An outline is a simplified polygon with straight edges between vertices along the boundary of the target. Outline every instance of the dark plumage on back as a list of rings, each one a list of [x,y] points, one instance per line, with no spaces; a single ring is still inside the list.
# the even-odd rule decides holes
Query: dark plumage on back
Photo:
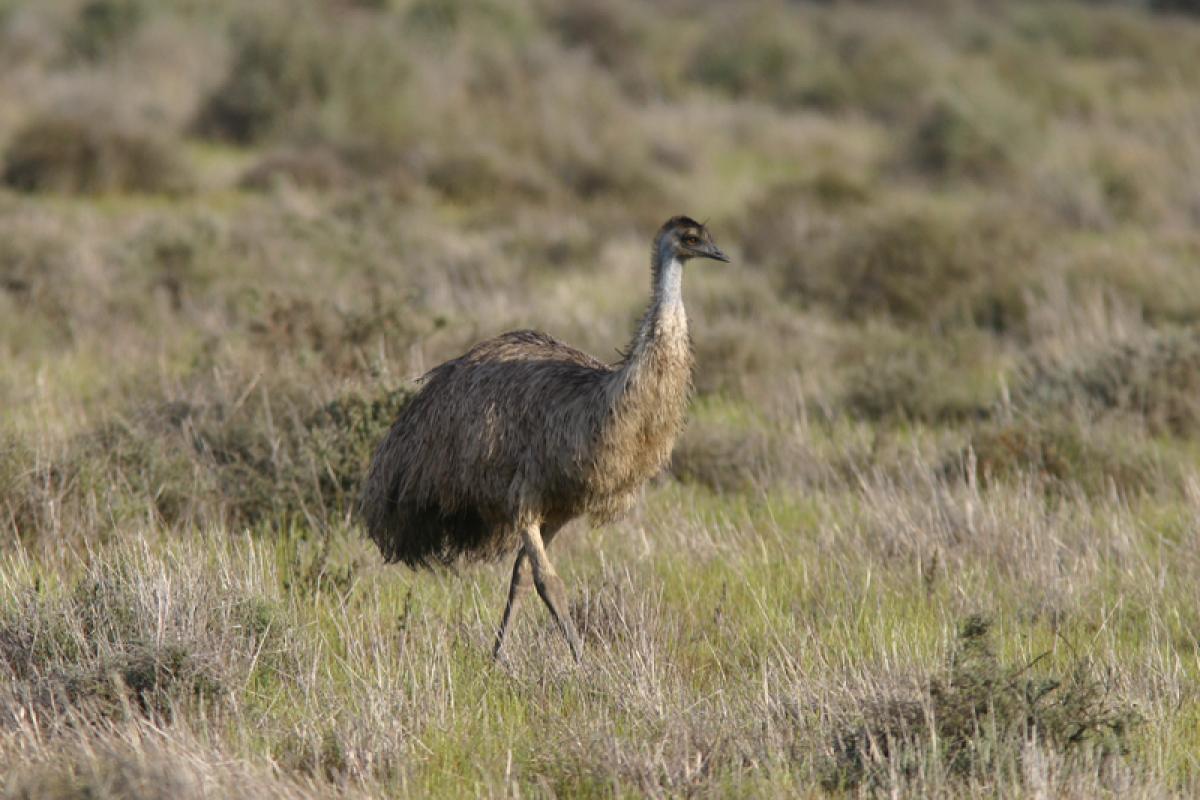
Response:
[[[661,227],[653,243],[651,303],[622,361],[610,366],[541,332],[513,331],[484,342],[430,371],[376,450],[364,488],[360,511],[367,530],[387,560],[419,567],[498,557],[519,549],[510,597],[495,649],[498,654],[512,609],[532,578],[578,657],[578,638],[565,611],[565,593],[543,549],[565,522],[584,514],[606,521],[630,507],[641,483],[665,466],[682,423],[690,386],[692,359],[680,288],[683,264],[697,257],[728,261],[702,225],[687,217],[674,217]]]
[[[436,367],[422,379],[422,387],[401,412],[374,457],[362,504],[367,529],[387,560],[415,567],[499,557],[519,545],[513,521],[514,504],[511,491],[517,478],[552,466],[538,463],[532,448],[551,446],[560,435],[546,425],[585,404],[580,400],[602,393],[602,382],[614,369],[586,354],[537,331],[514,331],[479,344],[462,356]]]

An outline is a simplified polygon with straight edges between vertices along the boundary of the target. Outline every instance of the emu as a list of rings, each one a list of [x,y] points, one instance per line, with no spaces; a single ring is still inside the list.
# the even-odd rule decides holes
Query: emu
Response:
[[[541,332],[526,330],[504,333],[429,371],[374,453],[359,507],[367,532],[387,560],[418,568],[498,558],[517,550],[507,601],[494,643],[493,657],[499,659],[515,611],[533,584],[579,662],[582,656],[581,642],[567,607],[565,586],[547,557],[546,548],[566,522],[586,513],[596,523],[611,520],[630,508],[642,483],[665,467],[682,425],[690,391],[693,360],[681,289],[683,266],[694,257],[729,262],[703,224],[683,215],[668,219],[654,238],[651,261],[651,300],[621,361],[610,366]]]

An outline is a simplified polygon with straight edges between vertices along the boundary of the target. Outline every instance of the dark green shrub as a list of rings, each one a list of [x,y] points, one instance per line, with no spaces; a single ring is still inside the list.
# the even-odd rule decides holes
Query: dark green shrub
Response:
[[[182,703],[208,704],[220,701],[226,694],[226,682],[218,666],[204,653],[199,636],[156,641],[146,632],[152,623],[147,617],[161,611],[145,607],[144,576],[138,576],[128,564],[103,567],[78,580],[64,597],[32,589],[19,603],[0,612],[0,672],[9,680],[9,688],[35,712],[58,714],[64,711],[120,718],[130,710],[157,717],[167,717]]]
[[[59,685],[49,687],[55,695],[54,700],[66,706],[86,704],[90,709],[119,716],[129,700],[134,710],[156,717],[169,717],[180,702],[210,703],[221,698],[226,691],[215,669],[193,651],[188,643],[176,642],[159,645],[137,644],[127,647],[119,655],[103,660],[93,668],[52,677],[58,679]]]
[[[307,414],[295,413],[274,417],[274,432],[263,419],[245,415],[230,415],[225,407],[193,408],[176,406],[172,415],[180,442],[192,448],[184,464],[199,471],[203,486],[216,486],[220,499],[212,498],[234,520],[245,524],[306,514],[322,518],[344,515],[357,500],[357,487],[369,463],[373,449],[410,395],[403,389],[370,399],[353,393]],[[164,498],[187,493],[195,482],[184,470],[170,468],[174,458],[163,464],[165,471],[141,471],[143,451],[136,443],[140,432],[134,430],[120,439],[134,447],[120,470],[151,478],[139,487],[162,510]]]
[[[40,527],[46,510],[34,491],[37,481],[30,476],[35,455],[24,443],[9,435],[0,435],[0,529],[12,531],[17,534]]]
[[[186,190],[191,185],[191,179],[182,161],[168,142],[156,136],[103,122],[62,115],[54,115],[34,120],[19,131],[5,153],[4,184],[24,192],[53,192],[69,194],[92,194],[110,192],[129,192],[174,193]]]
[[[824,166],[807,184],[807,190],[818,203],[825,208],[835,210],[867,203],[871,198],[871,187],[868,181],[839,170],[833,166]]]
[[[247,146],[278,138],[302,146],[336,143],[339,148],[365,148],[393,158],[408,132],[408,121],[413,114],[406,91],[410,64],[400,23],[395,15],[380,13],[346,13],[334,4],[304,4],[293,8],[291,14],[275,16],[259,11],[240,16],[231,33],[232,58],[225,78],[203,101],[193,122],[193,130],[203,136]]]
[[[1149,4],[1152,9],[1156,11],[1167,12],[1175,12],[1191,14],[1200,14],[1200,0],[1149,0]]]
[[[932,756],[957,778],[988,780],[1002,770],[1019,768],[1031,740],[1065,758],[1091,763],[1102,757],[1128,753],[1130,732],[1141,722],[1138,714],[1117,700],[1095,666],[1080,658],[1063,675],[1031,670],[1032,664],[1005,664],[996,656],[988,619],[976,616],[964,620],[946,668],[930,677],[920,698],[886,700],[867,707],[858,723],[847,725],[833,740],[835,756],[825,779],[826,789],[880,789],[896,771],[910,777]]]
[[[75,25],[68,35],[68,45],[73,53],[89,61],[99,61],[109,56],[140,29],[146,17],[146,10],[141,0],[90,0],[81,8]]]
[[[406,23],[414,29],[428,33],[448,33],[456,29],[464,16],[469,0],[416,0],[409,6],[406,16]]]
[[[20,452],[0,454],[0,525],[15,524],[18,532],[31,538],[50,522],[40,510],[52,499],[60,507],[81,510],[103,506],[105,515],[94,524],[116,526],[129,519],[144,518],[148,511],[170,526],[216,520],[239,526],[299,518],[326,521],[343,518],[353,507],[374,448],[410,395],[405,389],[369,398],[354,392],[321,408],[305,410],[301,402],[277,401],[275,409],[240,410],[228,403],[195,404],[181,401],[169,402],[105,424],[73,440],[62,457],[35,470],[20,463]]]
[[[1020,221],[992,211],[965,214],[953,208],[907,205],[873,212],[837,226],[815,231],[807,247],[796,241],[794,253],[779,255],[791,261],[783,277],[785,288],[802,302],[816,302],[831,307],[840,315],[854,320],[883,315],[899,322],[921,324],[937,328],[953,323],[966,323],[1003,332],[1020,325],[1025,315],[1024,297],[1034,243]]]
[[[331,61],[338,56],[305,18],[285,24],[272,24],[262,21],[251,22],[236,29],[234,33],[234,57],[228,76],[203,105],[196,121],[196,129],[200,134],[241,144],[254,143],[273,133],[288,120],[300,118],[303,113],[325,100],[331,92]]]
[[[1035,130],[1034,116],[1022,100],[997,86],[979,86],[966,90],[940,93],[928,100],[917,121],[909,146],[909,159],[918,170],[939,178],[964,178],[987,179],[1012,173],[1020,163],[1024,146]]]
[[[868,333],[845,345],[839,361],[851,365],[843,392],[842,401],[849,415],[877,420],[917,421],[929,424],[955,423],[984,417],[994,401],[999,388],[1000,367],[988,337],[979,333],[950,337],[913,336],[885,329],[872,334]]]
[[[729,316],[704,324],[705,336],[696,338],[695,353],[697,367],[695,373],[695,388],[698,393],[753,399],[764,385],[775,385],[780,375],[800,369],[804,356],[792,349],[777,346],[777,342],[799,335],[795,324],[781,313],[773,318],[767,317],[765,308],[762,319]]]

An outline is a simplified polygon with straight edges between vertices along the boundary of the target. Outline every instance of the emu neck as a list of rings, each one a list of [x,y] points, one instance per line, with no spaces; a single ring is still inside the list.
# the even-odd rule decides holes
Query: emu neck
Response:
[[[672,254],[659,253],[655,259],[652,271],[652,311],[657,307],[660,312],[683,312],[682,287],[682,276],[683,266],[681,261]]]
[[[663,395],[675,395],[677,387],[672,384],[682,383],[684,394],[690,379],[691,358],[686,315],[683,302],[682,283],[683,263],[668,246],[660,245],[654,249],[651,266],[652,282],[651,300],[630,346],[622,369],[620,383],[626,401],[656,403],[664,399]]]
[[[623,363],[606,380],[604,405],[608,410],[600,420],[593,459],[595,482],[593,489],[598,496],[623,497],[665,466],[682,425],[691,385],[692,356],[681,292],[682,263],[671,253],[657,247],[652,262],[652,298]]]
[[[620,505],[631,498],[635,488],[665,466],[682,425],[691,385],[692,359],[681,290],[682,263],[657,245],[652,260],[652,292],[650,304],[622,363],[604,382],[603,414],[596,419],[595,444],[590,460],[593,468],[591,492],[598,498],[606,498],[592,511],[602,516]]]
[[[664,345],[672,349],[681,342],[686,346],[687,336],[687,319],[683,303],[682,288],[683,263],[665,242],[657,245],[652,255],[651,272],[652,291],[650,304],[641,322],[629,354],[629,361],[648,357],[649,351],[661,349]]]

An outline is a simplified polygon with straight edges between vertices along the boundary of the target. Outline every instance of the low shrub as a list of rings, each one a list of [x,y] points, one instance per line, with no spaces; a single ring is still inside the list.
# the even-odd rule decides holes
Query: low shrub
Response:
[[[1021,418],[1009,421],[987,421],[971,431],[967,448],[957,451],[947,459],[944,472],[962,477],[972,468],[984,486],[996,481],[1033,480],[1052,493],[1082,492],[1090,496],[1105,495],[1114,490],[1124,496],[1157,490],[1177,472],[1167,457],[1125,427],[1117,425],[1089,426],[1057,416],[1048,416],[1038,419]]]
[[[1001,367],[991,342],[986,336],[977,333],[948,337],[915,336],[884,328],[848,342],[840,360],[851,365],[842,394],[842,402],[848,414],[873,420],[914,421],[929,424],[951,424],[984,417],[998,394]]]
[[[784,288],[798,300],[828,305],[840,316],[856,320],[883,315],[897,322],[926,325],[935,329],[958,323],[971,324],[1001,333],[1021,325],[1025,314],[1023,293],[1028,285],[1035,244],[1022,222],[1002,211],[968,212],[928,205],[903,203],[891,208],[873,210],[853,220],[814,232],[808,245],[788,258],[783,276]]]
[[[1200,329],[1186,328],[1152,332],[1140,338],[1103,347],[1076,356],[1068,363],[1034,364],[1013,394],[1013,403],[1029,415],[1074,414],[1088,419],[1104,413],[1136,418],[1151,434],[1193,438],[1200,436]]]
[[[178,429],[192,450],[188,460],[199,464],[208,484],[215,485],[224,501],[216,500],[234,521],[244,524],[308,514],[320,519],[336,518],[349,512],[357,500],[357,485],[364,475],[374,448],[410,395],[407,390],[396,390],[370,399],[354,392],[308,413],[295,412],[274,418],[274,432],[266,419],[232,414],[224,407],[177,408]],[[162,499],[170,490],[184,488],[167,473],[161,483],[143,486],[147,496]],[[136,454],[129,464],[137,470]]]
[[[344,518],[352,510],[373,450],[410,394],[402,389],[370,397],[355,392],[307,412],[301,402],[281,399],[252,411],[235,402],[193,403],[174,400],[108,423],[71,441],[61,459],[10,476],[0,486],[0,509],[23,536],[31,536],[51,521],[37,511],[51,497],[62,507],[77,509],[81,519],[93,518],[84,510],[100,507],[106,512],[92,522],[101,527],[151,514],[169,525],[213,520],[240,527],[299,518],[324,522]]]
[[[737,222],[737,235],[746,259],[768,268],[783,270],[785,274],[802,269],[801,262],[812,256],[823,241],[828,247],[828,241],[838,232],[838,222],[830,217],[814,195],[810,183],[800,180],[790,180],[771,185],[747,203],[745,211]]]
[[[833,65],[818,63],[823,55],[813,33],[798,24],[795,15],[758,9],[753,12],[745,11],[732,15],[728,22],[698,44],[686,73],[689,78],[703,85],[723,91],[735,97],[755,97],[786,107],[794,107],[817,102],[807,82],[817,69],[830,70]]]
[[[567,47],[586,50],[600,67],[612,73],[625,91],[636,97],[646,97],[663,92],[663,81],[650,57],[652,39],[649,26],[638,12],[638,6],[625,3],[621,4],[599,0],[584,0],[555,7],[548,15],[549,25]]]
[[[1117,700],[1095,666],[1083,658],[1070,665],[1065,675],[1034,671],[1034,664],[1004,664],[996,655],[989,619],[973,616],[964,621],[946,667],[929,678],[920,697],[885,700],[866,706],[859,722],[846,725],[833,739],[834,759],[823,782],[828,790],[868,790],[889,785],[896,772],[911,778],[932,757],[954,777],[988,779],[1001,771],[1019,767],[1032,743],[1064,757],[1089,763],[1128,753],[1130,734],[1140,721],[1138,714]]]
[[[53,115],[35,119],[18,132],[5,153],[3,182],[13,189],[28,192],[54,192],[68,194],[90,194],[118,192],[177,193],[189,188],[192,181],[183,161],[169,142],[155,135],[106,122],[65,115]]]
[[[140,642],[119,653],[83,668],[75,668],[47,675],[33,682],[34,699],[50,705],[56,711],[72,709],[121,717],[127,708],[155,718],[169,718],[179,703],[209,704],[220,699],[226,691],[215,669],[196,653],[188,643],[176,642],[158,645]]]
[[[165,619],[163,613],[190,615],[194,612],[154,596],[155,588],[122,563],[92,568],[63,595],[32,591],[0,614],[0,672],[6,675],[9,690],[34,713],[50,717],[66,712],[108,718],[122,718],[130,711],[158,718],[168,718],[183,704],[211,705],[224,699],[227,689],[222,667],[206,651],[205,637],[214,631],[181,630],[195,623],[194,617]],[[256,635],[251,631],[240,647],[242,657],[253,656]],[[219,607],[208,607],[206,611],[219,612]],[[158,624],[159,636],[151,634]]]
[[[233,58],[225,78],[204,100],[192,125],[199,135],[243,145],[256,144],[272,138],[285,138],[294,142],[331,141],[391,146],[408,113],[402,95],[409,69],[406,51],[399,42],[398,21],[390,14],[346,15],[331,7],[305,6],[286,16],[254,13],[240,17],[232,33]]]
[[[234,30],[234,57],[225,81],[211,94],[201,109],[194,125],[200,134],[241,144],[257,142],[276,130],[287,119],[325,99],[330,90],[328,57],[332,54],[322,52],[323,41],[314,29],[295,19],[290,24],[275,26],[259,21],[247,23]]]
[[[279,776],[276,769],[253,769],[205,736],[182,734],[174,727],[155,730],[154,723],[145,726],[104,724],[78,727],[67,736],[57,736],[36,752],[27,752],[5,773],[4,797],[20,800],[203,800],[215,796],[236,796],[244,800],[273,800],[314,796],[313,791]]]
[[[715,272],[694,276],[695,298],[689,310],[697,331],[703,331],[693,342],[695,360],[694,385],[698,395],[718,395],[729,398],[744,398],[754,403],[761,401],[769,387],[778,386],[784,377],[812,368],[812,351],[823,346],[813,339],[825,333],[819,324],[797,314],[790,305],[782,301],[769,282],[758,277],[747,279],[744,274]],[[789,342],[792,346],[780,347],[778,342]]]
[[[179,312],[188,304],[202,302],[213,285],[223,257],[222,227],[201,216],[178,219],[155,219],[143,225],[130,240],[122,242],[119,255],[125,280],[135,279],[151,290],[163,293],[172,311]]]
[[[933,79],[933,66],[912,36],[900,34],[879,17],[835,16],[808,9],[803,12],[788,6],[761,6],[731,13],[724,24],[714,26],[695,47],[685,73],[692,80],[735,96],[759,99],[786,109],[806,107],[832,111],[857,110],[885,119],[894,119],[906,113]]]
[[[831,476],[832,471],[829,465],[809,451],[794,432],[773,427],[770,422],[759,418],[752,406],[717,398],[707,398],[698,401],[693,420],[687,426],[674,447],[669,466],[670,475],[682,483],[702,486],[717,492],[764,491],[772,486],[789,485],[811,485]]]
[[[426,172],[426,182],[447,199],[460,203],[477,202],[499,202],[518,199],[528,201],[542,199],[550,188],[536,170],[529,169],[523,170],[500,153],[479,149],[464,149],[444,153],[432,161]]]
[[[772,184],[749,202],[736,227],[745,255],[754,262],[771,266],[796,262],[814,247],[814,239],[830,235],[839,230],[838,226],[857,219],[856,213],[865,213],[872,199],[871,185],[866,179],[843,171],[836,166],[823,168],[811,178],[794,179]]]
[[[983,83],[964,90],[943,91],[928,99],[918,118],[909,143],[907,158],[918,171],[940,178],[963,178],[986,179],[1013,173],[1023,154],[1023,147],[1036,129],[1032,111],[1021,99],[1001,87]]]
[[[16,305],[24,311],[36,311],[62,335],[69,331],[71,311],[67,294],[72,282],[73,272],[69,241],[56,230],[43,230],[39,225],[28,220],[15,218],[0,226],[0,292],[10,295]]]
[[[769,484],[781,454],[776,442],[763,430],[740,430],[709,424],[692,424],[681,436],[672,453],[670,467],[671,476],[684,483],[701,485],[716,491],[744,491],[762,488]]]
[[[111,55],[140,29],[146,19],[146,9],[141,0],[91,0],[83,5],[73,28],[68,31],[67,42],[72,53],[88,61],[99,61]]]

